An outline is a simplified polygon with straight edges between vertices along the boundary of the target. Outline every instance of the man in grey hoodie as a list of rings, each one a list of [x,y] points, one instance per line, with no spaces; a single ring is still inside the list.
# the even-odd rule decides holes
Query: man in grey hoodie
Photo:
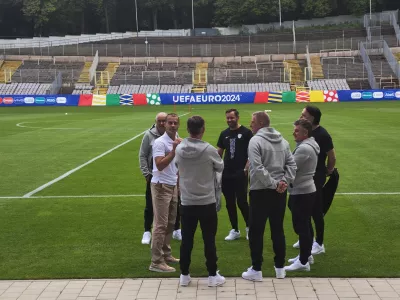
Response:
[[[312,133],[312,123],[304,119],[300,119],[295,122],[293,135],[297,144],[293,154],[297,167],[296,176],[294,182],[288,186],[288,190],[290,194],[289,199],[289,203],[292,214],[292,219],[294,230],[299,236],[300,255],[288,261],[292,264],[284,269],[287,271],[310,271],[310,266],[314,261],[311,251],[312,250],[313,240],[309,226],[309,220],[311,217],[314,203],[316,199],[316,187],[313,178],[317,166],[318,156],[320,149],[315,139],[311,137]]]
[[[251,127],[254,135],[249,144],[250,180],[250,207],[249,230],[249,241],[252,263],[252,267],[242,274],[243,279],[254,281],[262,281],[262,273],[261,268],[263,260],[263,238],[267,219],[269,219],[271,233],[271,237],[275,254],[274,261],[276,274],[276,278],[285,278],[286,274],[284,268],[286,249],[284,230],[283,225],[286,206],[287,186],[292,183],[295,177],[296,169],[296,165],[288,143],[281,135],[278,131],[270,127],[270,118],[265,111],[253,113]]]
[[[199,116],[193,116],[187,120],[187,127],[190,137],[185,139],[177,146],[175,160],[179,173],[179,182],[181,194],[181,204],[182,240],[180,252],[180,266],[181,270],[180,285],[187,286],[191,280],[189,273],[194,236],[199,221],[202,232],[204,244],[204,251],[206,258],[206,264],[209,275],[208,282],[208,286],[218,286],[224,284],[226,279],[217,272],[217,258],[215,240],[217,228],[217,216],[215,187],[216,172],[222,172],[224,167],[223,161],[220,157],[216,149],[208,143],[202,140],[205,129],[205,123],[203,118]]]
[[[154,141],[165,133],[165,125],[167,113],[161,112],[156,115],[155,124],[144,134],[140,148],[139,154],[139,158],[140,168],[143,175],[146,181],[146,189],[145,198],[146,202],[144,212],[144,232],[141,243],[144,244],[150,244],[151,238],[151,228],[153,221],[153,210],[151,190],[151,184],[153,165],[153,153],[152,148]],[[175,230],[172,237],[179,237],[180,240],[180,226],[179,209],[175,226]]]

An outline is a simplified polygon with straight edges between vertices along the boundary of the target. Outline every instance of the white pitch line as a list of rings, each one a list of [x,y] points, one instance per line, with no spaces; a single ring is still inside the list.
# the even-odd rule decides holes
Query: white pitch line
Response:
[[[16,124],[17,127],[24,128],[36,129],[53,130],[73,130],[84,129],[82,128],[58,128],[46,127],[42,127],[26,126],[25,126],[21,124],[31,123],[35,123],[33,122],[23,122]]]
[[[44,196],[32,196],[28,198],[31,199],[44,199],[65,198],[123,198],[138,197],[142,197],[146,196],[143,194],[121,194],[119,195],[66,195]],[[364,196],[375,195],[400,195],[400,192],[347,192],[349,193],[343,192],[345,193],[336,193],[336,195],[360,195]],[[23,196],[0,196],[0,199],[27,199],[27,197]]]
[[[47,199],[68,198],[116,198],[145,197],[145,195],[138,194],[134,194],[128,195],[130,194],[127,194],[123,195],[68,195],[62,196],[64,195],[48,196],[33,196],[29,197],[19,196],[11,196],[9,197],[5,196],[1,196],[0,199]]]
[[[147,130],[146,130],[141,133],[116,146],[101,154],[81,165],[69,171],[54,179],[43,185],[28,193],[23,196],[23,198],[29,198],[33,195],[52,185],[65,178],[86,166],[103,157],[110,153],[127,144],[136,139],[144,134]],[[180,115],[180,117],[189,114],[190,112]]]
[[[336,195],[400,195],[400,192],[347,192],[349,193],[343,192],[345,193],[336,193]]]

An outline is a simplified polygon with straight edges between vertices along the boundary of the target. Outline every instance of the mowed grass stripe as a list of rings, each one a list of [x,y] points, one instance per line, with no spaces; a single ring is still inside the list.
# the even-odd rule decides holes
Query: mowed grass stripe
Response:
[[[0,279],[94,278],[179,277],[179,272],[164,275],[147,271],[150,261],[150,246],[140,244],[142,234],[144,199],[136,198],[110,198],[104,197],[96,199],[24,199],[20,201],[0,201],[0,225],[3,229],[0,233],[0,242],[2,246],[2,254]],[[396,277],[400,276],[400,262],[396,259],[400,241],[393,233],[398,231],[398,216],[400,209],[397,196],[386,196],[384,202],[380,196],[365,197],[358,199],[351,196],[337,196],[326,218],[326,233],[325,238],[326,254],[316,256],[311,273],[291,273],[288,277]],[[217,235],[218,263],[221,273],[227,276],[238,276],[251,265],[248,241],[243,237],[239,240],[231,242],[223,241],[230,228],[225,206],[219,214],[219,222]],[[192,276],[206,276],[200,230],[197,230],[193,253],[191,271]],[[273,276],[273,257],[268,224],[264,239],[264,264],[263,269],[265,277]],[[285,229],[287,245],[287,259],[296,256],[299,252],[291,246],[297,239],[292,228],[290,211],[286,210]],[[179,256],[179,242],[172,241],[173,255]],[[240,229],[244,233],[244,225],[240,217]]]
[[[117,148],[113,151],[90,164],[89,164],[54,184],[38,192],[37,195],[73,195],[96,194],[132,194],[132,191],[141,191],[137,194],[141,194],[144,192],[142,187],[145,182],[139,167],[139,152],[142,139],[143,138],[139,137]],[[185,124],[189,114],[188,112],[180,112],[182,124]],[[154,115],[149,126],[153,125]]]
[[[149,126],[146,122],[150,123],[154,116],[150,111],[135,116],[131,111],[123,111],[104,113],[95,109],[91,114],[80,113],[75,116],[71,111],[71,116],[77,124],[82,124],[87,129],[79,131],[75,130],[59,132],[47,130],[19,128],[15,126],[17,120],[7,120],[7,124],[14,124],[11,130],[14,134],[5,136],[0,146],[2,170],[8,179],[0,182],[0,195],[11,195],[20,196],[57,177],[122,142],[143,131]],[[43,113],[42,119],[45,123],[49,116]],[[96,130],[101,127],[105,128],[102,130]],[[91,133],[92,128],[97,129]],[[18,121],[22,118],[18,115]],[[101,117],[96,115],[100,113]]]

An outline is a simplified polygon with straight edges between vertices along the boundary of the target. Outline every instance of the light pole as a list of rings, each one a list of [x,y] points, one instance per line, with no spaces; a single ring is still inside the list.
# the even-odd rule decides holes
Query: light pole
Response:
[[[192,23],[193,35],[194,33],[195,26],[194,23],[194,0],[192,0]]]
[[[369,1],[370,9],[370,21],[372,18],[372,0]]]
[[[138,13],[137,4],[137,0],[135,0],[135,6],[136,20],[136,24],[137,38],[138,36],[138,31],[139,33],[138,24]]]
[[[281,0],[279,0],[279,15],[280,29],[282,27],[282,23],[281,8]]]

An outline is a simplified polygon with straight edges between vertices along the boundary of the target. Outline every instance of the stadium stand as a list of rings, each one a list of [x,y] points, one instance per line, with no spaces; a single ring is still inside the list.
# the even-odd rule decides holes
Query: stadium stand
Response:
[[[207,86],[207,91],[212,93],[221,92],[252,92],[275,91],[286,91],[290,90],[290,83],[254,83],[252,84],[211,84]]]
[[[0,84],[0,94],[7,95],[44,95],[49,94],[49,92],[51,85],[51,84],[28,83],[12,83],[10,84]]]
[[[77,83],[76,85],[75,83],[75,88],[72,93],[73,94],[92,94],[93,86],[87,83]]]
[[[63,82],[68,83],[73,83],[77,81],[79,77],[82,70],[83,64],[78,62],[64,63],[55,63],[48,61],[30,61],[26,60],[22,61],[18,69],[17,69],[12,77],[12,82],[27,83],[49,83],[53,82],[58,72],[62,73],[62,78]]]
[[[312,90],[350,90],[350,88],[346,80],[344,79],[324,79],[326,80],[321,80],[307,81],[307,86]]]

